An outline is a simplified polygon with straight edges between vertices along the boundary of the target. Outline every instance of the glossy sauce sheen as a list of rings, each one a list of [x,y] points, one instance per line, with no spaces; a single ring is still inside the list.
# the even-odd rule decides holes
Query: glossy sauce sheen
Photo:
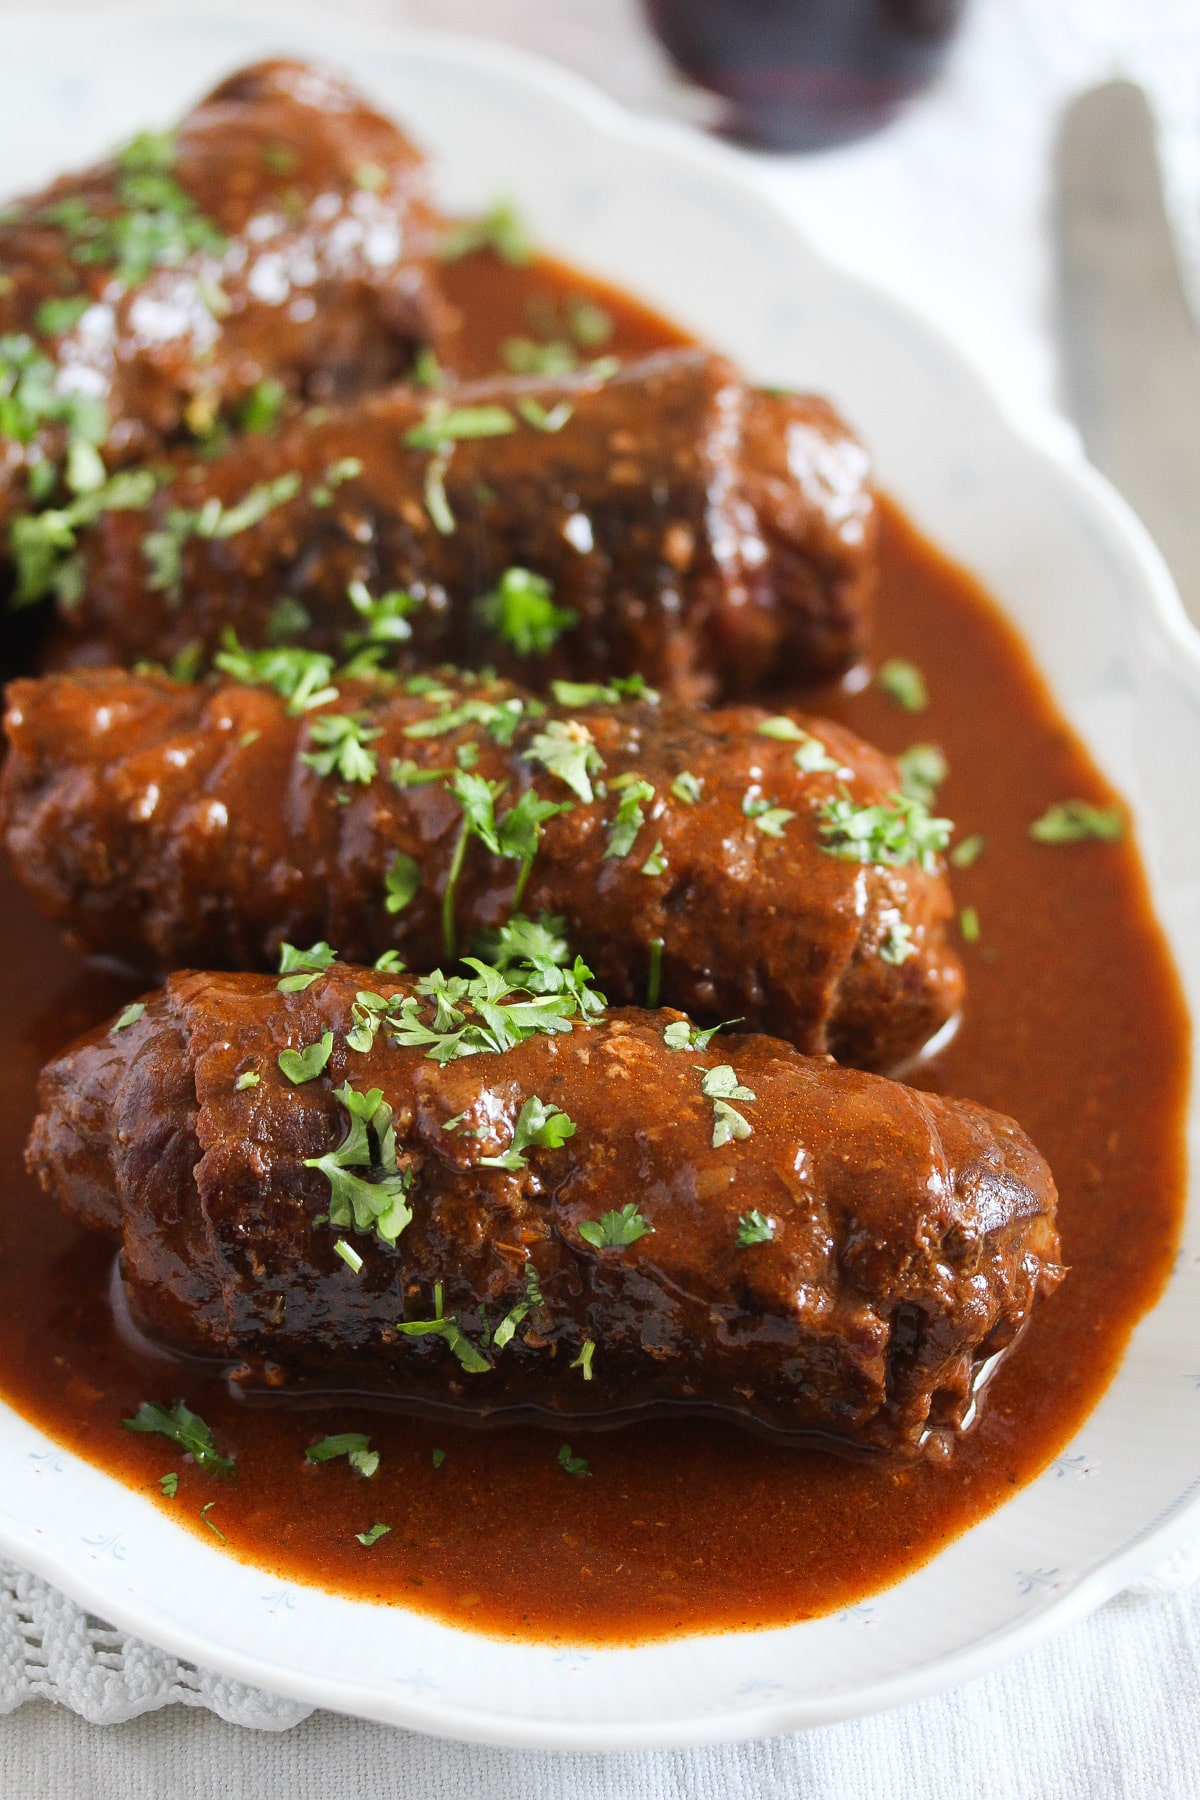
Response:
[[[41,1062],[136,991],[68,955],[2,872],[0,912],[6,951],[0,970],[0,1390],[53,1437],[156,1499],[160,1474],[179,1471],[172,1516],[207,1539],[201,1506],[234,1553],[278,1573],[505,1636],[617,1644],[690,1631],[777,1626],[838,1608],[904,1576],[1039,1471],[1075,1429],[1113,1375],[1132,1325],[1160,1292],[1177,1238],[1184,1188],[1183,1120],[1189,1023],[1132,845],[1039,846],[1026,828],[1052,802],[1075,794],[1105,802],[1106,786],[1051,704],[1022,647],[982,592],[885,506],[876,658],[905,655],[923,668],[932,698],[927,712],[905,715],[876,690],[786,696],[838,719],[892,753],[916,740],[940,743],[951,765],[937,808],[988,841],[981,859],[952,877],[958,903],[978,908],[981,940],[964,948],[969,1000],[958,1038],[913,1078],[921,1085],[978,1100],[1016,1117],[1051,1163],[1061,1194],[1059,1220],[1069,1274],[991,1383],[982,1419],[946,1466],[899,1466],[783,1447],[711,1422],[661,1424],[572,1439],[592,1473],[572,1476],[558,1464],[562,1434],[530,1429],[485,1434],[346,1404],[299,1410],[237,1401],[222,1383],[125,1343],[112,1320],[110,1245],[67,1224],[23,1172],[22,1157]],[[498,340],[525,329],[530,293],[591,292],[616,315],[618,351],[682,341],[673,327],[548,263],[512,270],[483,255],[448,271],[464,320],[458,365],[475,374],[495,367]],[[182,1395],[238,1463],[235,1483],[203,1475],[165,1439],[125,1433],[119,1423],[148,1398],[168,1405]],[[382,1466],[369,1481],[339,1462],[306,1464],[303,1450],[323,1434],[368,1431]],[[368,1549],[354,1538],[378,1521],[392,1530]]]

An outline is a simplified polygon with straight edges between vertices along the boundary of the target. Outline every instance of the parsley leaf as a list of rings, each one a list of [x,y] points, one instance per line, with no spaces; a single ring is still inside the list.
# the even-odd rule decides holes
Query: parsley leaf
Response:
[[[371,1450],[369,1437],[364,1433],[347,1432],[328,1436],[305,1449],[306,1460],[317,1462],[324,1462],[347,1456],[351,1468],[364,1477],[370,1478],[377,1472],[380,1462],[379,1453]]]
[[[530,395],[516,401],[516,411],[525,423],[537,430],[552,434],[562,429],[570,421],[575,409],[563,400],[548,410]]]
[[[521,567],[509,567],[493,591],[474,602],[474,611],[494,635],[521,656],[542,655],[548,652],[563,634],[578,622],[578,614],[569,608],[560,608],[553,603],[551,584],[546,579]]]
[[[936,871],[938,853],[945,848],[953,828],[950,820],[932,817],[922,803],[895,791],[873,805],[857,806],[844,787],[838,797],[823,802],[819,808],[822,849],[835,856],[860,862],[899,865],[917,862],[930,874]]]
[[[673,796],[685,804],[692,805],[698,803],[702,796],[702,782],[689,771],[682,771],[672,782],[670,791]]]
[[[597,1249],[627,1247],[654,1230],[640,1213],[635,1202],[630,1202],[618,1210],[611,1210],[603,1214],[599,1221],[587,1220],[581,1221],[578,1228],[580,1237]]]
[[[949,861],[956,868],[967,868],[974,863],[985,848],[985,838],[979,834],[974,834],[965,838],[949,852]]]
[[[371,1526],[367,1532],[355,1534],[357,1541],[365,1547],[371,1547],[385,1535],[389,1534],[392,1528],[385,1523],[377,1522]]]
[[[394,915],[404,910],[415,897],[421,886],[422,876],[421,866],[414,858],[397,849],[385,873],[385,910]]]
[[[333,1046],[334,1038],[332,1030],[327,1030],[319,1041],[297,1050],[286,1048],[278,1055],[278,1067],[292,1085],[302,1085],[318,1077],[327,1066]]]
[[[334,1228],[376,1233],[382,1243],[392,1246],[414,1217],[406,1199],[414,1179],[411,1171],[398,1166],[392,1108],[385,1103],[378,1087],[361,1094],[347,1080],[334,1093],[350,1115],[349,1130],[341,1144],[321,1157],[305,1159],[304,1166],[321,1171],[330,1183],[329,1223]],[[358,1169],[367,1170],[366,1176],[351,1172]]]
[[[560,780],[587,805],[594,799],[591,777],[603,771],[604,763],[587,727],[576,721],[551,720],[543,731],[535,735],[526,751],[521,753],[525,760],[541,763],[546,770]]]
[[[533,260],[534,250],[526,229],[513,203],[507,199],[499,199],[482,215],[453,226],[443,239],[439,253],[443,261],[457,261],[482,249],[490,249],[504,261],[515,266],[525,266]]]
[[[760,1211],[754,1209],[744,1215],[739,1216],[735,1241],[738,1248],[745,1248],[773,1240],[775,1235],[775,1223]]]
[[[893,658],[881,666],[876,677],[877,684],[896,706],[908,712],[921,712],[928,706],[928,692],[922,672],[915,664],[900,658]]]
[[[585,1339],[581,1346],[578,1356],[567,1366],[571,1369],[581,1368],[584,1382],[593,1380],[592,1362],[596,1346],[593,1341]]]
[[[937,790],[948,774],[948,764],[944,754],[937,745],[926,743],[917,743],[910,746],[896,759],[901,778],[901,792],[929,808],[935,803]]]
[[[916,953],[916,948],[912,941],[912,926],[896,917],[889,922],[879,946],[879,956],[884,962],[898,967]]]
[[[757,1099],[755,1092],[740,1083],[732,1066],[725,1064],[702,1071],[701,1089],[705,1096],[713,1100],[714,1124],[712,1136],[712,1148],[720,1148],[735,1140],[744,1140],[751,1135],[752,1129],[748,1121],[730,1102],[735,1099],[745,1102]]]
[[[248,433],[264,433],[272,431],[277,424],[287,400],[287,391],[282,382],[273,377],[264,377],[249,390],[239,408],[238,423],[241,429]]]
[[[585,683],[557,680],[551,683],[552,694],[558,704],[571,708],[592,705],[616,705],[622,702],[643,700],[650,704],[658,704],[659,692],[649,687],[641,675],[636,673],[626,677],[616,677],[608,684]]]
[[[772,837],[781,838],[784,834],[784,828],[788,821],[796,816],[794,811],[775,805],[763,796],[757,788],[752,786],[743,797],[742,806],[743,814],[753,822],[759,830]]]
[[[408,622],[409,616],[419,608],[419,601],[404,590],[390,590],[375,599],[361,580],[349,584],[347,592],[351,604],[363,622],[363,630],[343,634],[343,646],[349,652],[367,645],[401,643],[412,638],[412,627]]]
[[[444,455],[458,441],[487,438],[508,434],[516,429],[516,421],[507,408],[497,405],[453,408],[444,400],[436,399],[431,402],[421,423],[404,433],[402,440],[405,447],[433,451]]]
[[[234,1460],[217,1452],[210,1427],[180,1399],[169,1411],[156,1403],[143,1402],[134,1418],[121,1421],[125,1428],[133,1431],[163,1435],[191,1455],[196,1464],[207,1472],[229,1478],[235,1473]]]
[[[157,478],[151,470],[125,470],[80,493],[67,507],[14,516],[9,527],[9,544],[18,576],[10,604],[19,609],[52,592],[67,606],[77,601],[82,592],[82,565],[73,555],[79,529],[94,522],[106,511],[141,510],[153,495]]]
[[[679,1019],[666,1026],[663,1034],[665,1043],[671,1050],[705,1049],[715,1034],[729,1025],[742,1022],[741,1019],[729,1020],[710,1028],[700,1029],[687,1019]]]
[[[299,473],[291,472],[255,486],[235,505],[227,507],[216,496],[210,496],[198,509],[170,508],[161,526],[147,534],[142,545],[143,554],[150,568],[148,587],[154,591],[164,591],[173,602],[179,599],[183,573],[183,551],[189,538],[221,540],[237,535],[259,523],[273,510],[295,497],[302,485]]]
[[[382,735],[381,728],[368,726],[369,713],[360,712],[353,714],[323,714],[313,719],[309,728],[310,742],[320,745],[321,749],[302,753],[299,760],[322,777],[335,775],[342,781],[369,784],[378,772],[377,754],[366,746]]]
[[[289,702],[288,712],[297,715],[338,698],[338,689],[328,683],[334,667],[330,656],[295,646],[278,645],[258,650],[244,650],[230,626],[222,635],[222,649],[214,656],[214,667],[241,685],[267,687]]]
[[[127,1005],[122,1011],[109,1029],[109,1037],[114,1036],[130,1027],[144,1015],[146,1008],[144,1003],[139,1001]]]
[[[604,854],[604,859],[624,857],[631,851],[639,831],[645,821],[642,802],[650,803],[655,797],[654,786],[641,777],[631,775],[619,779],[621,795],[616,816],[610,830],[609,841]],[[616,788],[619,782],[611,782],[609,787]]]
[[[283,978],[277,984],[278,992],[289,993],[303,991],[326,969],[337,959],[337,954],[323,939],[304,951],[286,942],[281,945],[279,972]]]
[[[1029,836],[1044,844],[1066,844],[1092,839],[1107,842],[1117,842],[1124,836],[1125,820],[1119,807],[1098,807],[1078,797],[1050,805],[1044,814],[1029,827]]]
[[[559,1466],[570,1475],[582,1478],[591,1476],[590,1466],[586,1458],[572,1454],[569,1444],[563,1443],[560,1448],[557,1459]]]
[[[976,944],[979,940],[981,933],[980,921],[977,909],[972,906],[966,906],[961,909],[959,917],[960,930],[964,942],[971,945]]]
[[[667,859],[664,853],[662,840],[658,839],[641,867],[640,872],[643,876],[656,877],[663,874],[668,865]]]
[[[439,1280],[434,1287],[435,1316],[432,1320],[399,1322],[397,1330],[407,1336],[441,1336],[456,1357],[466,1373],[488,1372],[493,1367],[463,1333],[454,1318],[443,1316],[443,1285]]]
[[[526,1168],[526,1152],[533,1147],[558,1148],[576,1132],[576,1126],[566,1113],[552,1103],[546,1103],[536,1096],[531,1096],[523,1105],[516,1120],[509,1149],[501,1155],[479,1158],[480,1165],[514,1171]]]
[[[160,1493],[167,1498],[173,1498],[177,1495],[179,1479],[177,1472],[172,1471],[164,1474],[159,1478]]]

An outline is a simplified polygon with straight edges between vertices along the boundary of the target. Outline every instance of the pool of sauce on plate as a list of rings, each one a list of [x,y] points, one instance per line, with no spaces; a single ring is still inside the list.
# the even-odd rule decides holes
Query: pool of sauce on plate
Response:
[[[65,1222],[24,1173],[22,1155],[42,1060],[134,995],[129,982],[76,960],[27,904],[6,866],[0,880],[0,1392],[50,1436],[149,1496],[206,1539],[201,1507],[232,1553],[286,1578],[418,1609],[495,1635],[586,1643],[635,1642],[685,1632],[777,1626],[842,1607],[906,1575],[1034,1476],[1066,1442],[1112,1378],[1133,1324],[1160,1294],[1177,1240],[1185,1180],[1183,1124],[1190,1032],[1178,985],[1132,844],[1037,845],[1026,828],[1056,798],[1112,798],[1089,758],[1060,717],[1019,641],[981,590],[885,505],[876,653],[918,662],[929,686],[928,710],[906,715],[876,690],[823,693],[815,703],[892,752],[918,739],[941,745],[951,768],[937,807],[987,843],[978,862],[952,877],[958,904],[978,910],[980,940],[964,947],[970,994],[958,1037],[912,1079],[1011,1113],[1049,1158],[1061,1192],[1060,1222],[1069,1274],[991,1383],[981,1419],[947,1465],[868,1462],[778,1445],[723,1424],[675,1421],[571,1438],[592,1472],[574,1477],[558,1465],[562,1430],[483,1433],[342,1403],[308,1410],[245,1405],[214,1378],[130,1347],[113,1324],[110,1245]],[[548,262],[512,269],[484,253],[447,271],[463,323],[455,364],[468,374],[496,367],[500,340],[546,320],[554,298],[588,293],[613,314],[615,333],[598,351],[632,352],[684,336],[631,301]],[[236,1482],[206,1477],[165,1440],[121,1430],[141,1401],[184,1397],[238,1461]],[[382,1462],[370,1481],[338,1463],[306,1464],[303,1450],[322,1434],[366,1430]],[[369,1549],[355,1539],[378,1521],[392,1528]],[[159,1499],[159,1476],[179,1474],[176,1498]]]

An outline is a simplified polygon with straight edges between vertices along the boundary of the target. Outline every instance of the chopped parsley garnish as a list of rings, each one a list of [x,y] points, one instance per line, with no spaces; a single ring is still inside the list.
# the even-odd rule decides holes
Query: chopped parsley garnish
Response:
[[[908,797],[919,801],[927,808],[935,803],[938,789],[948,774],[948,764],[944,754],[937,745],[926,743],[916,743],[909,747],[896,759],[901,778],[901,791]]]
[[[567,424],[573,415],[575,409],[563,400],[548,410],[534,398],[527,396],[516,401],[516,410],[522,420],[536,430],[551,434],[558,432]]]
[[[957,869],[967,868],[975,862],[985,848],[985,838],[979,834],[974,834],[965,838],[949,852],[949,861]]]
[[[109,1031],[110,1038],[125,1030],[134,1024],[144,1015],[146,1008],[144,1003],[139,1001],[130,1004],[125,1007],[114,1022]]]
[[[283,596],[274,605],[268,620],[266,634],[268,644],[273,646],[287,643],[288,639],[295,639],[311,628],[312,622],[311,614],[305,606],[293,597]]]
[[[388,778],[392,786],[399,791],[405,791],[410,788],[434,783],[443,780],[453,772],[448,768],[423,768],[411,759],[393,758],[390,764]]]
[[[355,1534],[356,1540],[365,1547],[371,1547],[384,1536],[390,1533],[392,1528],[385,1523],[377,1522],[371,1526],[367,1532]]]
[[[592,1363],[596,1347],[594,1341],[585,1339],[576,1358],[567,1366],[571,1369],[581,1368],[584,1382],[593,1380]]]
[[[322,777],[336,776],[341,781],[369,784],[378,772],[377,754],[366,746],[383,735],[380,728],[369,726],[369,713],[361,712],[353,714],[323,714],[313,719],[309,729],[309,741],[322,747],[318,750],[301,753],[299,760]]]
[[[718,1065],[702,1072],[701,1088],[704,1095],[713,1100],[714,1122],[711,1147],[720,1148],[735,1140],[744,1140],[751,1135],[752,1128],[747,1120],[730,1102],[734,1099],[753,1102],[756,1098],[755,1092],[739,1083],[732,1065]]]
[[[946,846],[954,826],[950,820],[933,817],[922,803],[897,792],[887,795],[884,800],[870,805],[857,805],[844,787],[838,797],[824,801],[819,808],[822,847],[828,854],[864,863],[903,865],[916,862],[929,873],[935,872],[938,855]]]
[[[364,1259],[346,1239],[338,1238],[333,1245],[334,1252],[350,1269],[353,1274],[360,1274],[364,1265]]]
[[[512,567],[504,572],[495,590],[475,601],[474,609],[487,628],[520,656],[545,655],[564,633],[578,623],[578,615],[572,609],[555,606],[550,581],[521,567]]]
[[[756,728],[757,734],[779,741],[790,742],[803,742],[809,740],[809,734],[787,715],[777,715],[761,721]]]
[[[648,877],[657,877],[664,873],[668,865],[668,860],[664,853],[662,839],[657,839],[640,870],[641,875]]]
[[[928,704],[928,692],[922,672],[916,665],[904,659],[894,658],[884,663],[876,674],[876,683],[895,705],[903,710],[914,713],[925,710]]]
[[[337,699],[339,690],[328,681],[333,671],[333,659],[326,655],[296,646],[277,646],[256,650],[243,649],[230,626],[222,635],[222,648],[214,657],[214,666],[234,681],[242,685],[267,687],[289,702],[288,712],[297,715]]]
[[[82,594],[83,570],[81,560],[74,556],[79,529],[95,522],[106,511],[141,510],[153,495],[157,479],[151,470],[126,470],[103,480],[103,467],[97,463],[102,485],[91,485],[92,470],[88,471],[89,487],[65,507],[14,516],[9,529],[9,542],[17,576],[11,603],[14,607],[28,606],[52,591],[66,607],[76,603]]]
[[[415,897],[421,886],[422,872],[420,864],[407,853],[397,850],[385,872],[385,910],[394,915],[404,910]]]
[[[480,1165],[515,1171],[526,1168],[526,1154],[532,1147],[559,1148],[576,1133],[576,1126],[566,1113],[553,1104],[544,1102],[538,1096],[531,1096],[523,1105],[514,1125],[512,1141],[508,1150],[500,1155],[480,1157]]]
[[[457,524],[445,489],[445,478],[449,465],[449,453],[435,453],[430,459],[426,469],[424,483],[424,497],[427,512],[432,523],[440,535],[447,536],[454,534]]]
[[[759,1210],[754,1209],[743,1215],[739,1216],[735,1241],[738,1248],[746,1248],[773,1240],[775,1235],[775,1223]]]
[[[363,468],[361,459],[354,457],[346,457],[331,463],[326,469],[323,480],[310,491],[310,500],[315,507],[324,508],[332,504],[334,490],[344,483],[361,475]]]
[[[532,261],[534,249],[525,227],[513,203],[507,199],[499,199],[483,214],[452,227],[443,239],[440,249],[441,260],[457,261],[482,249],[490,249],[504,261],[514,266],[524,266]]]
[[[965,906],[960,910],[959,921],[961,934],[964,942],[973,945],[979,941],[981,930],[978,910],[973,906]]]
[[[230,1478],[235,1472],[234,1460],[221,1454],[216,1449],[211,1428],[180,1399],[169,1411],[156,1403],[144,1401],[133,1418],[121,1421],[125,1428],[133,1431],[163,1435],[190,1455],[199,1467],[212,1474]]]
[[[332,1030],[327,1030],[319,1041],[297,1050],[286,1048],[278,1055],[278,1067],[292,1085],[302,1085],[318,1077],[326,1068],[333,1048],[334,1036]]]
[[[590,1220],[581,1221],[578,1228],[580,1237],[597,1249],[628,1247],[654,1230],[641,1214],[635,1202],[629,1202],[620,1209],[607,1211],[598,1221]]]
[[[658,702],[660,694],[649,686],[640,674],[636,673],[626,677],[616,677],[608,684],[580,683],[563,680],[552,681],[551,690],[555,701],[560,705],[573,708],[591,705],[616,705],[622,702],[643,700],[652,705]]]
[[[469,1373],[487,1372],[493,1367],[463,1333],[454,1317],[445,1316],[443,1310],[443,1285],[439,1280],[434,1287],[434,1316],[433,1320],[399,1322],[397,1330],[407,1336],[440,1336],[451,1350],[464,1370]]]
[[[542,343],[524,334],[507,337],[501,344],[501,358],[506,368],[513,374],[554,379],[569,374],[577,368],[579,359],[575,347],[562,339],[557,338]]]
[[[672,782],[670,791],[673,796],[684,804],[693,805],[698,803],[702,796],[702,782],[689,771],[682,771]]]
[[[242,402],[238,414],[238,422],[242,430],[248,433],[263,433],[272,431],[277,424],[287,400],[287,391],[283,383],[274,377],[266,377],[252,387]]]
[[[443,400],[434,400],[428,407],[424,420],[404,433],[402,441],[406,447],[445,454],[456,442],[505,435],[516,429],[516,421],[507,408],[497,405],[453,408]]]
[[[178,1490],[179,1477],[177,1472],[172,1471],[162,1475],[159,1479],[160,1493],[166,1498],[174,1498]]]
[[[305,1159],[304,1166],[319,1170],[330,1182],[329,1224],[334,1228],[376,1233],[382,1243],[393,1246],[413,1216],[406,1197],[413,1183],[412,1171],[398,1167],[392,1108],[384,1101],[380,1088],[358,1093],[347,1080],[334,1093],[350,1115],[349,1130],[341,1144],[321,1157]]]
[[[916,954],[916,948],[912,941],[912,926],[897,918],[889,921],[879,946],[879,956],[884,962],[894,966],[899,966]]]
[[[572,1454],[570,1445],[564,1442],[559,1449],[557,1460],[560,1467],[570,1475],[583,1478],[591,1476],[590,1466],[586,1458]]]
[[[446,376],[437,356],[430,346],[422,346],[417,353],[409,379],[413,385],[429,390],[435,390],[444,386],[446,382]]]
[[[257,525],[275,509],[293,499],[301,488],[301,476],[293,471],[252,487],[239,502],[227,508],[216,496],[210,496],[198,509],[170,508],[162,525],[146,535],[141,549],[150,570],[147,586],[154,591],[164,591],[173,603],[179,600],[183,574],[183,553],[188,539],[225,540]]]
[[[521,717],[537,703],[527,703],[515,697],[501,702],[487,701],[469,696],[455,707],[446,706],[441,712],[405,728],[404,736],[418,740],[445,735],[472,724],[480,724],[492,740],[504,746],[510,745]],[[429,698],[444,696],[448,700],[454,698],[450,690],[440,689]],[[415,691],[410,681],[407,691]]]
[[[207,1516],[216,1502],[210,1501],[201,1507],[199,1516],[208,1529],[224,1544],[228,1541],[225,1533]]]
[[[370,1478],[377,1472],[380,1462],[379,1453],[371,1450],[369,1436],[363,1433],[348,1432],[327,1436],[306,1449],[306,1460],[319,1463],[334,1460],[343,1456],[347,1457],[351,1468],[364,1477]]]
[[[1029,827],[1029,835],[1040,843],[1057,844],[1075,843],[1091,839],[1107,842],[1117,842],[1123,837],[1125,829],[1124,816],[1118,807],[1098,807],[1082,799],[1074,798],[1051,805],[1044,814]]]
[[[71,256],[78,264],[111,266],[117,279],[128,287],[143,281],[154,267],[180,267],[195,251],[217,257],[225,251],[226,239],[196,205],[171,172],[175,163],[175,139],[169,133],[141,132],[118,154],[114,195],[122,210],[110,216],[98,216],[80,196],[70,196],[42,210],[41,219],[65,231]]]
[[[343,634],[343,646],[349,652],[367,645],[380,644],[388,645],[408,641],[412,636],[412,628],[408,621],[411,614],[418,609],[420,602],[404,590],[390,590],[374,599],[362,581],[353,581],[347,591],[350,603],[363,622],[363,629]]]
[[[302,992],[337,959],[337,953],[323,939],[304,951],[286,942],[281,945],[279,972],[283,978],[277,984],[278,992],[287,993]]]
[[[794,811],[774,804],[752,785],[746,792],[742,801],[742,813],[753,822],[757,829],[772,837],[781,838],[787,823],[796,816]]]
[[[676,1051],[705,1049],[717,1032],[729,1025],[741,1022],[741,1020],[730,1020],[709,1028],[698,1028],[688,1019],[679,1019],[666,1026],[663,1033],[664,1041],[669,1048]]]
[[[68,297],[47,299],[39,305],[34,316],[35,329],[42,335],[56,337],[67,335],[78,322],[91,303],[88,295],[76,295]]]
[[[628,855],[645,820],[642,803],[648,803],[655,798],[655,788],[643,778],[630,774],[609,784],[611,789],[620,786],[620,798],[615,819],[611,827],[604,858],[622,858]]]
[[[440,969],[416,982],[416,993],[405,997],[396,1014],[390,1014],[385,1028],[401,1047],[422,1048],[430,1059],[443,1063],[476,1054],[503,1053],[536,1034],[557,1034],[571,1031],[571,1019],[592,1017],[604,1009],[605,998],[587,985],[592,973],[577,956],[571,969],[538,959],[521,960],[501,970],[470,956],[463,961],[477,973],[471,978],[446,976]],[[422,1002],[432,1002],[433,1018],[427,1022],[422,1016]]]
[[[551,720],[544,730],[535,735],[526,751],[521,753],[525,760],[539,763],[551,774],[560,780],[587,805],[594,799],[591,777],[603,771],[604,763],[587,727],[576,720],[567,721]]]
[[[431,1453],[432,1466],[436,1470],[440,1469],[445,1460],[445,1451],[439,1448],[434,1448]]]

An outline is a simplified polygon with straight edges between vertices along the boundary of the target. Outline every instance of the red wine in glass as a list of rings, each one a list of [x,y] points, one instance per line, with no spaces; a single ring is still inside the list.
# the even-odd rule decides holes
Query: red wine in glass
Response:
[[[674,62],[694,81],[723,98],[728,109],[723,131],[745,142],[774,150],[818,149],[846,142],[879,129],[937,76],[963,11],[965,0],[643,0],[651,23]]]

